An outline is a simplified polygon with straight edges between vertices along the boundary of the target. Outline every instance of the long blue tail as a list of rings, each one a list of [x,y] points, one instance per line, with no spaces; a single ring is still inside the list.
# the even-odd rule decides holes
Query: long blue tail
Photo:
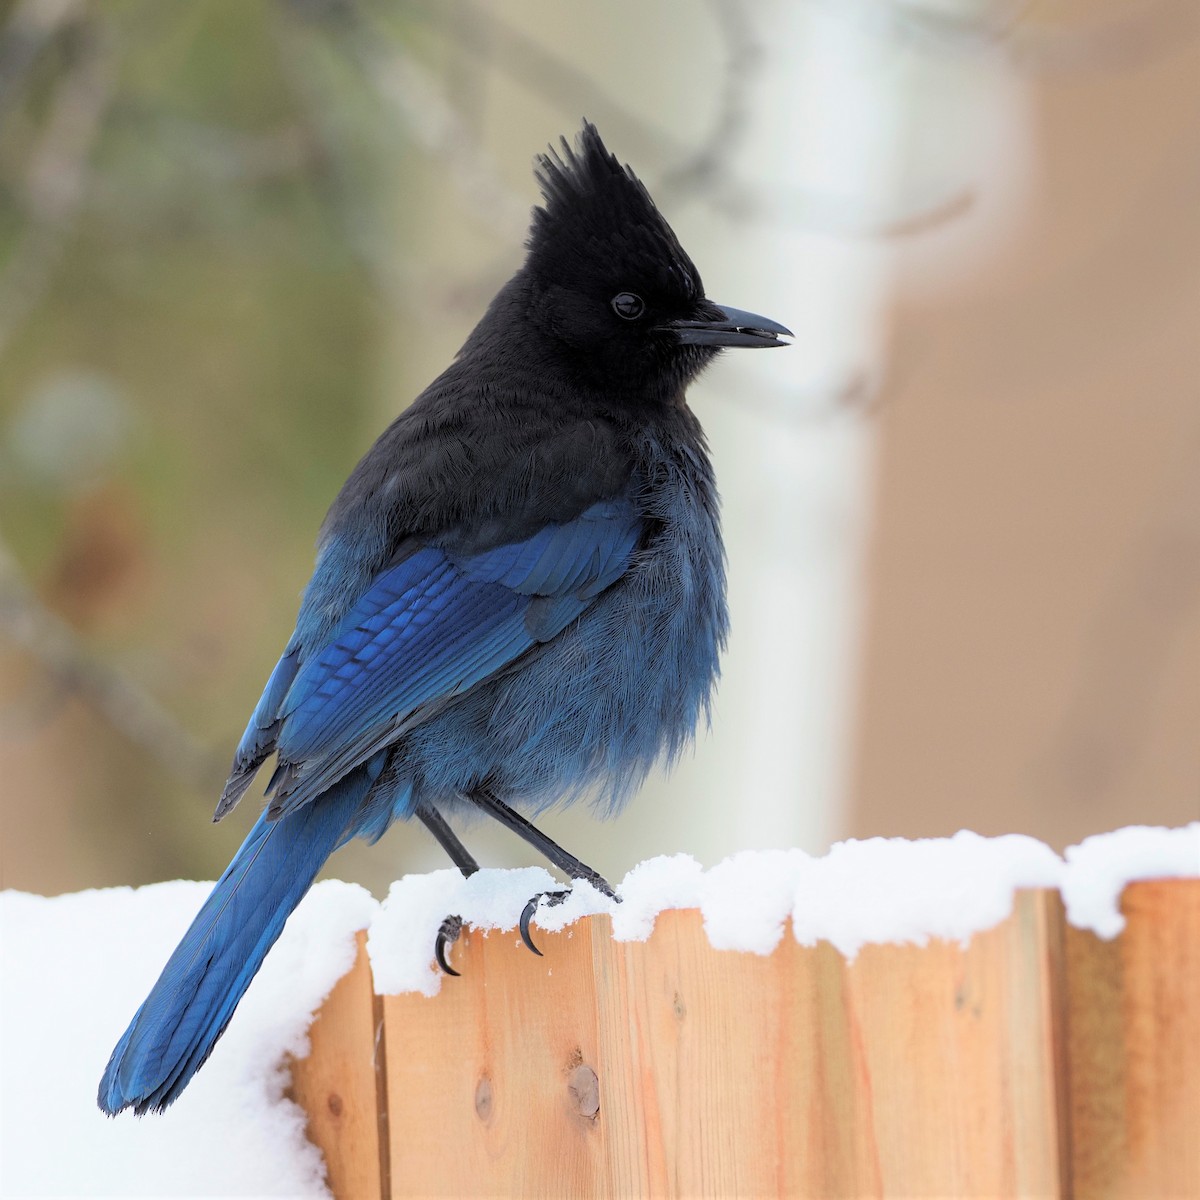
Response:
[[[324,862],[343,839],[371,781],[361,768],[337,783],[316,801],[275,821],[268,821],[265,811],[210,894],[111,1055],[99,1087],[98,1106],[111,1116],[130,1106],[139,1114],[162,1111],[177,1098],[212,1050],[287,919],[308,890]]]

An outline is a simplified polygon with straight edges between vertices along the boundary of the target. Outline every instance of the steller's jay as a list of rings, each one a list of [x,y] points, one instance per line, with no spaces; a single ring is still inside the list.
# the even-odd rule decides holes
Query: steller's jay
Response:
[[[516,831],[559,868],[612,894],[610,886],[516,813],[590,797],[615,812],[658,761],[671,762],[687,744],[710,697],[727,631],[723,552],[714,479],[701,427],[685,402],[685,388],[724,346],[780,346],[781,324],[707,301],[696,269],[641,183],[608,152],[594,127],[585,122],[578,144],[538,159],[544,204],[534,210],[525,264],[499,292],[453,362],[387,429],[354,470],[328,512],[295,628],[237,749],[214,819],[233,809],[268,756],[277,755],[266,808],[211,893],[113,1052],[98,1089],[105,1113],[162,1111],[176,1099],[207,1058],[273,943],[331,852],[355,837],[377,840],[395,820],[418,817],[466,875],[478,865],[450,828],[445,814],[479,809]],[[451,916],[437,939],[438,962],[459,928]]]

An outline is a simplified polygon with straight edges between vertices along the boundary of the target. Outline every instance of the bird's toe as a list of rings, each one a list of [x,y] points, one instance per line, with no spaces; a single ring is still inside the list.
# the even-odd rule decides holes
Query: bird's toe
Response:
[[[570,893],[569,889],[565,889],[538,893],[531,897],[523,909],[519,923],[519,931],[521,939],[528,949],[540,957],[542,953],[533,941],[530,932],[530,923],[535,912],[543,904],[552,907],[564,902]]]
[[[463,919],[459,916],[454,915],[445,917],[439,928],[435,944],[435,957],[439,967],[445,974],[455,977],[459,977],[460,973],[450,966],[446,956],[447,949],[457,941],[463,929]]]

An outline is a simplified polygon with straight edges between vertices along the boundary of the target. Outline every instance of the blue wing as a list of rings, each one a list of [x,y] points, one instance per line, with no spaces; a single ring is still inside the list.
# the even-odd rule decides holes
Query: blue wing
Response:
[[[273,815],[310,803],[346,773],[450,701],[508,665],[537,643],[552,639],[627,570],[643,530],[633,501],[621,499],[594,504],[572,522],[548,525],[530,538],[471,555],[427,544],[379,574],[324,646],[302,657],[293,642],[275,669],[247,729],[218,816],[232,807],[271,748],[278,748],[280,764],[271,783]]]

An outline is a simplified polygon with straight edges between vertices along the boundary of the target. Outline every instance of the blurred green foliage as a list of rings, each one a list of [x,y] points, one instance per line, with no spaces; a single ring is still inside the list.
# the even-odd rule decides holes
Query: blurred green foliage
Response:
[[[0,4],[0,536],[43,602],[85,633],[87,647],[156,697],[205,748],[231,746],[295,614],[287,602],[309,574],[315,532],[336,488],[378,428],[371,400],[382,320],[362,251],[375,204],[391,181],[372,177],[373,156],[344,131],[370,138],[371,122],[340,120],[364,102],[329,33],[330,6],[219,0],[108,0],[90,4]],[[64,806],[63,820],[95,832],[94,852],[73,883],[135,882],[168,874],[205,874],[244,832],[238,820],[218,833],[178,808],[207,811],[221,782],[216,768],[209,789],[141,756],[93,714],[74,712],[71,695],[52,695],[44,713],[28,712],[38,672],[0,643],[0,758],[23,783],[20,796],[5,788],[5,884],[54,887],[60,879],[11,847],[41,844],[22,824]],[[131,848],[131,828],[182,842]]]

